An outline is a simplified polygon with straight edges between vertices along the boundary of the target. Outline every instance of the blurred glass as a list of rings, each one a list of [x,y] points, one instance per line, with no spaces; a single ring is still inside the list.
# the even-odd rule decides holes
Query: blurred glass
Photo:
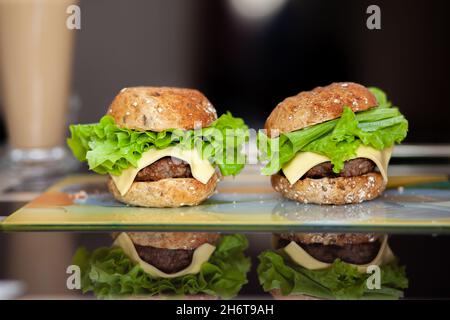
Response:
[[[75,165],[64,146],[71,77],[75,30],[69,30],[66,26],[66,21],[70,15],[66,12],[69,5],[76,4],[77,0],[0,0],[0,56],[3,102],[9,141],[8,149],[3,159],[8,167],[24,176],[38,176],[59,174],[71,170]]]

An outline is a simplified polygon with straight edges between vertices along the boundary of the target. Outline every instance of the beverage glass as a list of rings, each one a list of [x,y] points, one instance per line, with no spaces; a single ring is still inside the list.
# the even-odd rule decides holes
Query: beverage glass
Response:
[[[60,174],[74,169],[75,163],[64,146],[67,126],[67,119],[75,30],[67,29],[66,22],[69,16],[67,10],[70,5],[78,3],[73,0],[0,0],[0,69],[1,75],[3,113],[6,123],[8,138],[8,145],[2,160],[2,169],[8,168],[19,175],[36,176]]]

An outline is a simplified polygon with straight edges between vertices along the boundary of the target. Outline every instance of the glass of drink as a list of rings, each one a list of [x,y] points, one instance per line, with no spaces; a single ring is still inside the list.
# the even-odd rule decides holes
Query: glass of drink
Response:
[[[67,120],[75,30],[71,30],[65,25],[69,15],[67,11],[69,6],[78,3],[74,0],[0,0],[0,55],[1,99],[8,136],[8,145],[2,160],[2,167],[23,176],[42,176],[60,174],[74,169],[75,163],[65,147]]]

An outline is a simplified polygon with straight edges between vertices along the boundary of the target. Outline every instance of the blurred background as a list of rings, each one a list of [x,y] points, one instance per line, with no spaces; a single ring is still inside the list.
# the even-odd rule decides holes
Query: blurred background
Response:
[[[381,30],[368,30],[366,26],[366,9],[374,1],[254,0],[191,0],[187,1],[173,0],[81,0],[81,30],[76,30],[75,49],[71,96],[71,122],[95,122],[101,117],[117,92],[123,87],[138,85],[196,87],[205,93],[220,113],[229,110],[245,119],[255,127],[260,127],[275,105],[288,96],[336,81],[353,81],[382,88],[411,122],[407,142],[420,143],[449,143],[450,105],[445,96],[450,86],[449,44],[450,32],[446,21],[450,6],[449,1],[375,1],[381,8]],[[0,121],[3,126],[0,136],[5,141],[4,121]]]

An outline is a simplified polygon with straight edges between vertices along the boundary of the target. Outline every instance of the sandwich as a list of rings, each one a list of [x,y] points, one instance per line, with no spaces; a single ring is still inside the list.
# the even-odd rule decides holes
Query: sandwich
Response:
[[[88,163],[89,169],[97,173],[109,175],[108,188],[116,200],[129,205],[148,207],[170,207],[191,206],[199,204],[214,193],[220,175],[225,176],[238,174],[245,165],[245,157],[242,153],[242,147],[248,138],[248,129],[243,120],[232,116],[229,112],[217,118],[216,110],[204,95],[197,90],[162,87],[135,87],[122,89],[112,102],[106,115],[96,124],[70,125],[71,136],[67,142],[74,155],[79,161]],[[215,168],[221,169],[219,174]]]
[[[388,178],[387,169],[394,144],[399,143],[407,136],[408,122],[398,109],[389,102],[384,92],[376,88],[367,88],[355,83],[334,83],[325,87],[318,87],[308,92],[302,92],[279,103],[269,116],[265,124],[265,133],[259,134],[259,145],[262,160],[268,160],[261,173],[271,176],[271,183],[274,189],[285,197],[303,203],[309,203],[339,205],[357,203],[376,198],[385,190]]]
[[[403,297],[403,290],[408,287],[408,280],[405,273],[405,268],[399,265],[388,244],[387,235],[375,234],[361,234],[349,233],[345,234],[327,233],[289,233],[275,235],[273,239],[275,250],[268,250],[258,256],[260,263],[257,268],[258,278],[265,292],[269,292],[277,299],[390,299],[398,299]]]
[[[250,259],[244,256],[244,252],[248,245],[247,239],[242,235],[222,235],[211,233],[176,232],[171,233],[149,232],[128,232],[114,235],[115,239],[112,247],[103,247],[91,252],[81,246],[74,255],[73,263],[81,268],[81,288],[83,293],[93,292],[96,297],[112,299],[131,298],[181,298],[200,299],[221,298],[228,299],[237,295],[243,285],[247,283],[247,273],[250,268]]]

